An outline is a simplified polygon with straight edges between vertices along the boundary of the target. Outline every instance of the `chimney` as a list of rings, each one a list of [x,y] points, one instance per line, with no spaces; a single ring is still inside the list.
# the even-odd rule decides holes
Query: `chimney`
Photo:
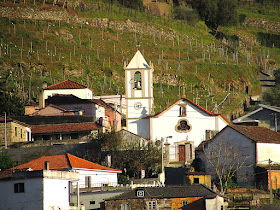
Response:
[[[206,140],[210,140],[212,137],[211,133],[212,135],[211,130],[206,130],[205,132],[206,136]]]
[[[45,161],[45,170],[49,170],[49,161]]]
[[[43,82],[42,87],[43,89],[48,86],[47,83],[48,82]]]

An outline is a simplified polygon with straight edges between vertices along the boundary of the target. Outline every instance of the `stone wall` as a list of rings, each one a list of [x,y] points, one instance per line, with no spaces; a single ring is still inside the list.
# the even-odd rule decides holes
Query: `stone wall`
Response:
[[[119,20],[111,20],[108,18],[81,18],[76,16],[73,12],[71,13],[64,9],[55,7],[51,8],[37,7],[18,7],[16,6],[12,7],[8,7],[0,6],[0,16],[13,19],[14,18],[22,19],[41,20],[61,21],[74,24],[84,25],[88,25],[94,27],[99,27],[110,28],[121,31],[130,31],[128,32],[154,36],[167,39],[172,39],[180,35],[174,31],[168,28],[163,28],[155,27],[151,24],[147,23],[132,21],[129,19],[123,21]],[[92,12],[97,9],[96,6],[87,6],[87,8],[92,10]],[[185,38],[190,38],[185,35],[184,34]]]
[[[22,125],[12,121],[8,122],[7,123],[6,128],[7,142],[7,146],[8,146],[16,142],[26,142],[27,140],[27,134],[26,127]],[[4,146],[5,144],[5,123],[0,123],[0,146]]]
[[[269,21],[264,21],[263,19],[257,18],[246,18],[245,20],[245,24],[249,26],[261,28],[265,29],[269,31],[271,31],[275,33],[280,33],[280,24],[279,22]]]

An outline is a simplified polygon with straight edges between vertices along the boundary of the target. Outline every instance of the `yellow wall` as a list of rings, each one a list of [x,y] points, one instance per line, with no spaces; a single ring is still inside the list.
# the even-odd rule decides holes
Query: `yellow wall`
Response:
[[[173,198],[172,201],[172,210],[183,209],[181,208],[182,206],[182,201],[184,200],[188,200],[188,204],[192,203],[193,202],[202,198],[203,197],[189,197],[187,198]]]
[[[277,186],[277,188],[280,188],[280,171],[278,170],[272,170],[271,173],[272,185],[272,189],[275,190],[276,190],[276,185]],[[268,189],[270,189],[270,180],[269,171],[268,174]],[[277,180],[277,184],[276,184],[276,180]]]
[[[190,184],[193,184],[194,182],[194,178],[199,178],[199,184],[203,184],[207,186],[209,188],[211,188],[211,175],[188,175],[189,181],[190,179]]]

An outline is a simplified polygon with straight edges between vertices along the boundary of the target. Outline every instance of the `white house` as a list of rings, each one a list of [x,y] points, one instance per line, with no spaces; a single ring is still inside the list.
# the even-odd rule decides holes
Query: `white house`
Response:
[[[238,185],[242,187],[255,187],[256,181],[256,167],[267,167],[269,159],[274,163],[280,163],[280,134],[267,128],[254,126],[231,125],[226,127],[210,140],[204,142],[196,149],[196,156],[201,162],[201,166],[200,170],[210,173],[213,180],[215,177],[215,172],[209,162],[206,158],[205,154],[207,154],[210,159],[216,157],[220,148],[222,152],[218,156],[221,158],[220,167],[225,161],[226,165],[226,172],[232,162],[233,170],[237,168],[239,163],[243,163],[243,167],[239,170],[237,172],[235,177]],[[227,157],[223,153],[228,151]]]
[[[206,134],[219,131],[229,124],[231,124],[222,115],[213,113],[205,109],[186,98],[182,98],[174,103],[165,110],[152,116],[153,102],[153,64],[151,63],[148,65],[141,53],[138,50],[128,65],[124,64],[125,76],[126,102],[126,107],[127,129],[131,132],[153,141],[160,140],[164,143],[167,156],[167,163],[164,165],[173,166],[179,166],[187,164],[194,159],[194,147],[199,145],[201,141],[206,140]]]
[[[104,185],[113,186],[118,185],[117,174],[122,172],[118,170],[99,165],[67,153],[67,154],[56,155],[50,156],[43,156],[39,158],[18,166],[17,166],[12,169],[19,169],[30,168],[33,170],[41,170],[45,168],[45,164],[49,164],[49,170],[70,170],[74,172],[79,172],[79,188],[95,187],[99,187]]]
[[[169,154],[169,163],[176,162],[184,162],[194,159],[194,147],[198,146],[201,142],[207,138],[207,134],[211,132],[217,132],[223,129],[226,125],[231,124],[221,115],[213,113],[196,104],[190,100],[186,98],[182,98],[174,103],[163,111],[157,114],[149,116],[150,124],[150,139],[155,141],[156,140],[163,140],[166,148],[166,150]]]
[[[12,210],[25,209],[56,209],[67,210],[69,209],[70,195],[70,183],[79,181],[79,174],[75,172],[64,171],[44,170],[39,170],[37,171],[15,171],[9,176],[3,179],[0,179],[0,197],[1,195],[0,209],[8,209]]]
[[[48,86],[43,88],[42,92],[40,93],[39,100],[39,106],[40,108],[44,108],[45,106],[45,101],[47,98],[57,94],[65,94],[69,95],[71,94],[77,96],[78,98],[85,99],[92,99],[93,91],[86,86],[84,85],[68,79],[67,80]]]

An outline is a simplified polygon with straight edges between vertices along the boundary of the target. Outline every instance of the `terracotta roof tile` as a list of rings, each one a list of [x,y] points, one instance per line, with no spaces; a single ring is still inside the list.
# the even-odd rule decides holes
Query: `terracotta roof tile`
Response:
[[[223,130],[228,128],[229,127],[233,128],[233,129],[249,138],[250,139],[258,143],[273,143],[280,144],[280,133],[274,131],[267,128],[257,126],[253,126],[235,125],[228,125],[228,126],[223,129]],[[213,140],[209,139],[211,140],[202,141],[199,145],[195,150],[197,151],[202,150],[204,146],[208,144],[208,143]],[[219,134],[220,133],[216,134],[219,135]]]
[[[68,161],[66,154],[60,154],[62,155],[47,156],[43,156],[37,159],[33,160],[21,165],[17,166],[11,169],[19,169],[30,168],[33,170],[40,170],[45,169],[45,162],[48,161],[49,161],[49,169],[53,170],[56,169],[71,169],[71,167]]]
[[[90,169],[95,170],[114,171],[119,173],[122,171],[115,169],[109,168],[83,159],[67,153],[67,154],[56,155],[50,156],[43,156],[37,159],[33,160],[21,165],[17,166],[11,169],[19,169],[30,168],[33,170],[41,170],[45,168],[45,162],[49,160],[49,169],[54,170],[58,170],[69,169],[67,170],[74,169]]]
[[[84,85],[68,79],[67,80],[51,85],[44,88],[42,89],[46,90],[63,89],[84,89],[88,87]]]
[[[70,124],[65,124],[47,125],[43,125],[33,126],[32,129],[31,128],[33,134],[46,133],[51,133],[64,132],[83,131],[88,131],[97,130],[100,126],[95,123],[74,123]]]
[[[103,166],[89,161],[83,159],[67,153],[68,158],[70,163],[71,163],[73,169],[74,168],[83,168],[99,170],[105,170],[116,171],[121,172],[121,170],[114,169]]]
[[[240,133],[257,142],[262,143],[275,143],[280,144],[280,133],[278,133],[274,131],[267,128],[255,126],[234,125],[233,125],[231,125],[231,127]]]

